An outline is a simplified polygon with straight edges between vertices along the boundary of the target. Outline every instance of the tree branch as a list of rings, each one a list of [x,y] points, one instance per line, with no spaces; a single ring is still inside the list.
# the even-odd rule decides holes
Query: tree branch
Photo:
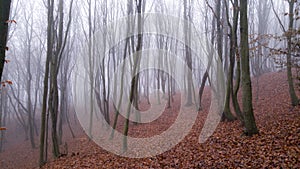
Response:
[[[282,31],[286,32],[285,28],[277,13],[275,10],[273,0],[270,0],[272,5],[272,9],[281,27]]]

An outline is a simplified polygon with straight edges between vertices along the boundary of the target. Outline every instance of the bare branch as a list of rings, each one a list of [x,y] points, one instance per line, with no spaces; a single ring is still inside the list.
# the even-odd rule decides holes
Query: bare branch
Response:
[[[284,26],[277,13],[275,10],[273,0],[270,0],[272,5],[272,9],[280,25],[283,32],[286,32],[286,30]]]

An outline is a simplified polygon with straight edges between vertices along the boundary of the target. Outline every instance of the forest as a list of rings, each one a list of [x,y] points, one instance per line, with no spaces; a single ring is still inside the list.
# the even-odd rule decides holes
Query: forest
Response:
[[[0,168],[171,168],[300,168],[300,2],[296,0],[118,0],[40,0],[0,0]]]

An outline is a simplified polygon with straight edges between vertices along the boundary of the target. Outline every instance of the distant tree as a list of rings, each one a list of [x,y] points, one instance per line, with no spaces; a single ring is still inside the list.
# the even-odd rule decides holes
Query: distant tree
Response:
[[[64,23],[65,19],[64,14],[64,4],[63,0],[59,0],[57,5],[58,5],[57,17],[54,19],[55,4],[55,0],[48,0],[47,6],[48,10],[48,18],[47,41],[47,58],[45,68],[44,86],[44,90],[42,112],[41,132],[40,141],[40,167],[46,162],[47,158],[47,121],[46,116],[47,106],[50,116],[51,114],[51,130],[53,154],[55,158],[59,158],[61,154],[59,150],[59,143],[57,127],[59,104],[58,76],[59,71],[61,66],[63,56],[68,38],[71,23],[72,19],[72,12],[73,0],[71,0],[69,8],[69,19],[66,28],[64,28]],[[44,157],[44,150],[46,151],[45,154],[46,157]],[[46,147],[45,149],[44,144]]]
[[[275,10],[273,0],[271,0],[272,8],[275,15],[283,32],[283,37],[280,37],[280,39],[286,39],[287,47],[285,50],[279,49],[280,50],[275,49],[276,52],[277,50],[279,54],[286,54],[286,59],[287,75],[288,79],[289,93],[292,106],[296,106],[299,104],[299,100],[296,94],[294,84],[292,68],[293,66],[292,54],[294,49],[293,36],[295,36],[294,21],[295,23],[295,15],[298,15],[299,11],[295,7],[296,0],[289,0],[287,1],[289,5],[289,12],[284,14],[289,16],[288,24],[288,28],[287,31],[283,23],[280,19],[278,14]],[[297,20],[299,19],[297,16]]]
[[[202,77],[201,84],[198,92],[199,98],[198,109],[199,111],[202,110],[202,98],[204,91],[204,89],[206,85],[208,78],[209,74],[209,70],[211,65],[210,62],[207,67],[203,76]],[[210,43],[212,47],[215,42],[215,32],[216,17],[213,17],[211,25],[212,29],[210,32],[211,35],[210,38]],[[208,29],[208,15],[206,14],[204,18],[205,18],[205,23],[206,21],[205,28],[206,32],[209,32]],[[206,38],[208,39],[209,36],[208,33],[206,33]],[[208,4],[208,1],[206,1],[206,4]],[[207,12],[207,9],[206,10]]]
[[[52,24],[54,17],[53,18],[54,8],[54,0],[48,0],[47,2],[47,6],[48,10],[47,11],[48,15],[47,40],[47,50],[45,68],[43,95],[42,104],[41,123],[40,146],[39,161],[39,165],[40,167],[44,165],[45,164],[47,160],[46,156],[47,156],[47,146],[47,134],[48,136],[47,129],[47,123],[46,119],[47,105],[48,92],[49,88],[48,86],[49,80],[49,69],[50,71],[49,65],[51,57],[53,53],[52,48],[53,50],[52,36],[53,38],[53,27],[54,25]]]
[[[112,130],[110,138],[112,139],[114,137],[114,133],[116,128],[118,119],[120,114],[120,110],[119,112],[121,106],[124,93],[124,89],[125,83],[124,85],[125,74],[124,76],[125,72],[126,62],[123,62],[122,67],[121,79],[120,86],[119,84],[121,91],[120,89],[119,97],[117,100],[117,105],[115,107],[115,115],[113,125],[113,130]],[[130,50],[130,42],[131,38],[129,37],[128,36],[125,40],[125,43],[122,55],[122,58],[125,60]],[[132,0],[127,0],[127,15],[131,15],[133,13],[133,9]],[[128,17],[126,28],[127,36],[131,30],[131,27],[135,26],[133,25],[132,25],[130,20]],[[114,86],[117,86],[117,84],[114,84]]]
[[[133,77],[133,78],[131,82],[130,90],[129,103],[128,102],[126,113],[127,111],[125,125],[123,135],[124,133],[123,142],[123,150],[124,152],[127,151],[127,140],[129,125],[129,120],[131,109],[131,104],[133,104],[135,106],[139,105],[138,104],[138,99],[137,101],[138,95],[138,86],[139,74],[136,75],[138,72],[141,56],[139,53],[134,59],[133,68],[133,73],[132,71]],[[142,6],[145,1],[139,0],[137,0],[136,3],[137,10],[138,16],[137,24],[138,28],[138,37],[136,49],[136,52],[140,52],[142,49],[143,40],[142,27]],[[136,117],[139,118],[135,120],[140,121],[140,118],[141,117]],[[132,0],[129,0],[129,3],[132,4]],[[138,109],[137,107],[134,108]]]
[[[186,21],[184,24],[184,28],[185,32],[184,37],[185,35],[185,59],[189,70],[192,71],[193,69],[192,62],[193,64],[192,57],[192,52],[189,46],[191,46],[191,26],[187,21],[191,22],[192,20],[192,7],[193,1],[191,0],[184,0],[184,18]],[[190,72],[188,72],[187,77],[187,101],[186,106],[190,106],[193,104],[192,101],[192,94],[193,90],[192,81],[192,73]]]

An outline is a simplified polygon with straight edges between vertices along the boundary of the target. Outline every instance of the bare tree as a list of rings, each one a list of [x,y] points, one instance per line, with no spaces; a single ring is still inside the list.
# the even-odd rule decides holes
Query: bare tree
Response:
[[[44,147],[45,143],[47,144],[45,137],[46,123],[46,115],[47,107],[48,105],[48,110],[51,117],[51,130],[53,153],[54,157],[57,158],[61,155],[59,150],[59,146],[57,130],[58,111],[59,105],[58,75],[63,55],[67,41],[67,36],[68,38],[72,17],[72,10],[73,0],[70,2],[69,19],[65,30],[64,27],[64,2],[61,0],[59,0],[58,7],[58,24],[55,24],[54,13],[54,0],[49,0],[47,5],[48,11],[48,32],[47,39],[48,37],[47,59],[45,68],[44,91],[43,101],[42,120],[40,147],[40,167],[47,160],[44,156],[44,148],[47,153],[47,148]],[[50,88],[48,90],[48,77],[49,79]],[[58,33],[54,31],[58,29]],[[48,94],[49,92],[49,97],[47,100]],[[55,25],[58,27],[55,29]]]
[[[185,42],[186,46],[185,48],[186,62],[189,70],[191,71],[193,70],[192,63],[192,52],[190,48],[189,48],[191,40],[191,25],[187,23],[186,21],[184,25],[185,35]],[[190,106],[192,103],[192,99],[193,95],[192,94],[193,90],[192,81],[192,73],[188,71],[189,72],[187,75],[187,101],[186,106]],[[192,20],[192,0],[189,0],[189,4],[187,1],[188,0],[184,0],[184,19],[187,21],[191,22]]]
[[[48,16],[47,14],[48,20],[47,18],[48,23],[47,32],[47,53],[45,67],[44,83],[43,96],[42,110],[41,121],[41,125],[40,144],[39,165],[40,167],[44,165],[46,163],[47,159],[47,136],[48,134],[46,126],[49,126],[46,122],[47,104],[48,95],[49,87],[48,89],[49,77],[49,70],[50,70],[49,66],[50,60],[53,54],[53,35],[54,25],[52,24],[54,19],[54,0],[48,0],[47,3],[47,10]]]
[[[288,0],[289,8],[289,13],[288,11],[289,18],[288,31],[285,32],[287,39],[287,59],[286,57],[287,65],[287,73],[289,88],[289,92],[292,105],[292,106],[296,106],[299,104],[299,100],[296,94],[294,86],[292,71],[292,40],[294,24],[294,10],[295,0]]]
[[[258,129],[257,128],[253,111],[252,98],[252,90],[250,74],[249,55],[249,50],[248,33],[248,29],[247,4],[247,0],[240,0],[240,20],[241,42],[240,41],[241,48],[241,64],[242,90],[242,94],[243,108],[245,127],[245,135],[251,136],[258,133]]]
[[[136,4],[138,16],[137,24],[138,28],[138,39],[136,49],[136,51],[138,54],[134,59],[132,75],[134,76],[131,82],[130,90],[129,103],[128,102],[126,113],[127,111],[125,124],[124,128],[123,147],[123,151],[127,151],[127,138],[129,126],[129,120],[131,109],[131,104],[134,104],[134,106],[137,106],[138,103],[138,99],[137,101],[138,95],[138,85],[139,75],[135,73],[138,73],[139,66],[140,61],[141,57],[140,52],[142,49],[143,40],[142,29],[143,29],[142,26],[142,6],[145,2],[141,0],[136,0]],[[131,4],[132,4],[132,0],[131,0],[128,2]],[[139,120],[141,119],[137,119],[135,120]],[[137,107],[135,108],[138,109]]]
[[[5,62],[5,54],[7,49],[8,49],[6,45],[8,36],[8,24],[10,23],[9,19],[11,3],[11,0],[4,0],[0,2],[0,12],[1,10],[0,17],[0,22],[2,22],[2,24],[0,24],[0,60],[0,81],[1,81],[3,70]]]
[[[230,20],[228,6],[227,2],[224,1],[224,8],[225,6],[227,24],[229,28],[230,45],[229,56],[229,68],[227,74],[227,84],[224,110],[222,116],[222,121],[232,121],[236,119],[231,112],[230,107],[230,98],[234,99],[232,95],[233,89],[233,80],[235,61],[235,56],[237,52],[237,30],[238,12],[238,8],[234,6],[238,5],[237,1],[234,2],[233,7],[233,22],[231,25]],[[236,110],[237,115],[239,115],[238,108],[238,104],[237,102],[234,106]]]
[[[294,25],[294,9],[296,1],[294,0],[288,0],[289,10],[288,13],[286,13],[289,17],[288,23],[288,27],[287,31],[286,29],[278,14],[275,9],[274,5],[273,0],[271,0],[272,9],[279,24],[281,29],[283,32],[287,42],[286,57],[287,74],[289,89],[289,93],[292,106],[296,106],[299,104],[299,100],[297,96],[295,91],[293,78],[292,67],[292,40]]]

